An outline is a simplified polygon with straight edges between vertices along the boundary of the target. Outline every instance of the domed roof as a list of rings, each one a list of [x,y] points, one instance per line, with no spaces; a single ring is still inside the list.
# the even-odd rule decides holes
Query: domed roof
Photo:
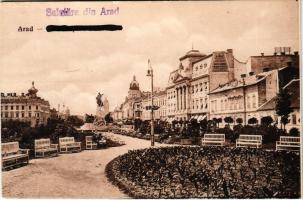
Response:
[[[206,56],[206,55],[202,53],[198,50],[191,49],[193,50],[188,51],[185,55],[180,58],[180,60],[182,60],[188,57],[201,57],[201,58],[205,56]]]
[[[130,84],[130,88],[128,89],[133,90],[139,90],[139,84],[136,80],[136,78],[137,77],[133,76],[133,80]]]
[[[195,50],[193,49],[189,51],[185,54],[188,56],[204,56],[205,54],[200,53],[200,51],[199,50]]]
[[[35,96],[38,91],[34,86],[34,81],[32,81],[32,86],[28,91],[28,95],[33,96]]]

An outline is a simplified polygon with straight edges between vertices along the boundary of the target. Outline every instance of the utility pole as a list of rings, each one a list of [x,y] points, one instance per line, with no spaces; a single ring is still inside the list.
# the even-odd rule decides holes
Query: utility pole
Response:
[[[244,117],[244,127],[246,124],[246,95],[245,80],[246,74],[241,74],[241,76],[243,84],[243,96],[244,110],[243,109]]]
[[[150,76],[151,78],[151,146],[154,146],[155,141],[154,136],[154,112],[153,95],[153,70],[149,59],[148,62],[149,68],[147,72],[147,76]]]

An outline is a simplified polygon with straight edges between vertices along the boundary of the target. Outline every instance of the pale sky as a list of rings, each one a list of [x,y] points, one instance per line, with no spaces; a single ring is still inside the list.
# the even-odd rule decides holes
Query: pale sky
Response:
[[[207,54],[216,51],[225,50],[230,48],[234,50],[234,56],[241,61],[246,61],[250,55],[270,54],[274,53],[274,47],[285,46],[290,46],[293,51],[299,51],[299,2],[292,0],[274,0],[270,1],[210,1],[188,2],[94,2],[22,3],[0,3],[0,61],[1,75],[0,84],[1,92],[27,92],[33,80],[38,91],[38,95],[48,100],[55,109],[59,103],[68,106],[73,114],[95,113],[96,109],[95,97],[99,91],[108,97],[111,110],[122,103],[126,95],[133,75],[137,77],[141,90],[150,90],[150,79],[146,76],[147,62],[150,57],[154,69],[155,79],[155,85],[165,89],[167,83],[169,72],[177,68],[179,63],[179,58],[193,47]],[[45,27],[50,24],[57,25],[85,25],[118,24],[123,26],[123,30],[114,32],[46,32]],[[46,8],[69,8],[81,11],[86,8],[92,8],[98,11],[97,16],[86,16],[52,17],[46,16]],[[107,9],[119,7],[119,14],[110,16],[98,15],[102,7]],[[17,32],[18,26],[34,26],[34,32]]]

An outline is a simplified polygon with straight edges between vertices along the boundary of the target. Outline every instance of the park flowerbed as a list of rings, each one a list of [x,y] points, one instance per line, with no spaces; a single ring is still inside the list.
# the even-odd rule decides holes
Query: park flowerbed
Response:
[[[297,154],[289,152],[282,152],[266,151],[258,149],[235,148],[213,147],[186,147],[179,146],[175,147],[153,148],[130,151],[128,153],[118,157],[111,161],[106,167],[107,178],[132,198],[236,198],[298,198],[300,185],[299,172],[300,167],[299,158]]]

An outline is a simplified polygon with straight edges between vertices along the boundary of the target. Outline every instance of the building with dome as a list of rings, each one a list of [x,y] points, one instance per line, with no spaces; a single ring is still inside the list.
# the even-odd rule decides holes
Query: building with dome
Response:
[[[139,84],[137,81],[135,76],[133,76],[133,79],[130,84],[129,87],[128,95],[126,96],[124,101],[121,105],[120,108],[116,108],[112,116],[113,116],[114,120],[123,120],[132,119],[141,118],[142,111],[141,108],[140,104],[142,100],[143,93],[140,90]]]
[[[29,122],[32,127],[43,124],[46,126],[47,120],[50,116],[50,105],[48,101],[41,98],[37,95],[38,91],[35,87],[32,81],[32,86],[27,93],[21,93],[21,95],[17,95],[16,93],[6,93],[8,94],[1,93],[1,121],[12,120],[17,120],[25,122]]]
[[[111,114],[115,122],[116,121],[121,121],[139,119],[144,120],[148,120],[147,121],[151,119],[151,110],[145,108],[151,105],[151,93],[149,92],[141,91],[138,83],[135,76],[133,76],[133,79],[130,84],[129,87],[128,95],[120,106],[117,106]],[[165,120],[166,114],[166,106],[165,108],[166,100],[166,91],[156,87],[154,89],[154,105],[159,106],[159,110],[155,110],[154,117],[157,120]]]
[[[218,51],[208,55],[201,53],[197,50],[192,49],[179,59],[180,61],[178,68],[170,73],[167,88],[167,104],[166,106],[168,121],[179,120],[188,120],[194,118],[200,120],[207,118],[209,101],[208,92],[219,86],[220,83],[225,83],[234,79],[234,69],[233,52],[231,48],[226,51]]]

